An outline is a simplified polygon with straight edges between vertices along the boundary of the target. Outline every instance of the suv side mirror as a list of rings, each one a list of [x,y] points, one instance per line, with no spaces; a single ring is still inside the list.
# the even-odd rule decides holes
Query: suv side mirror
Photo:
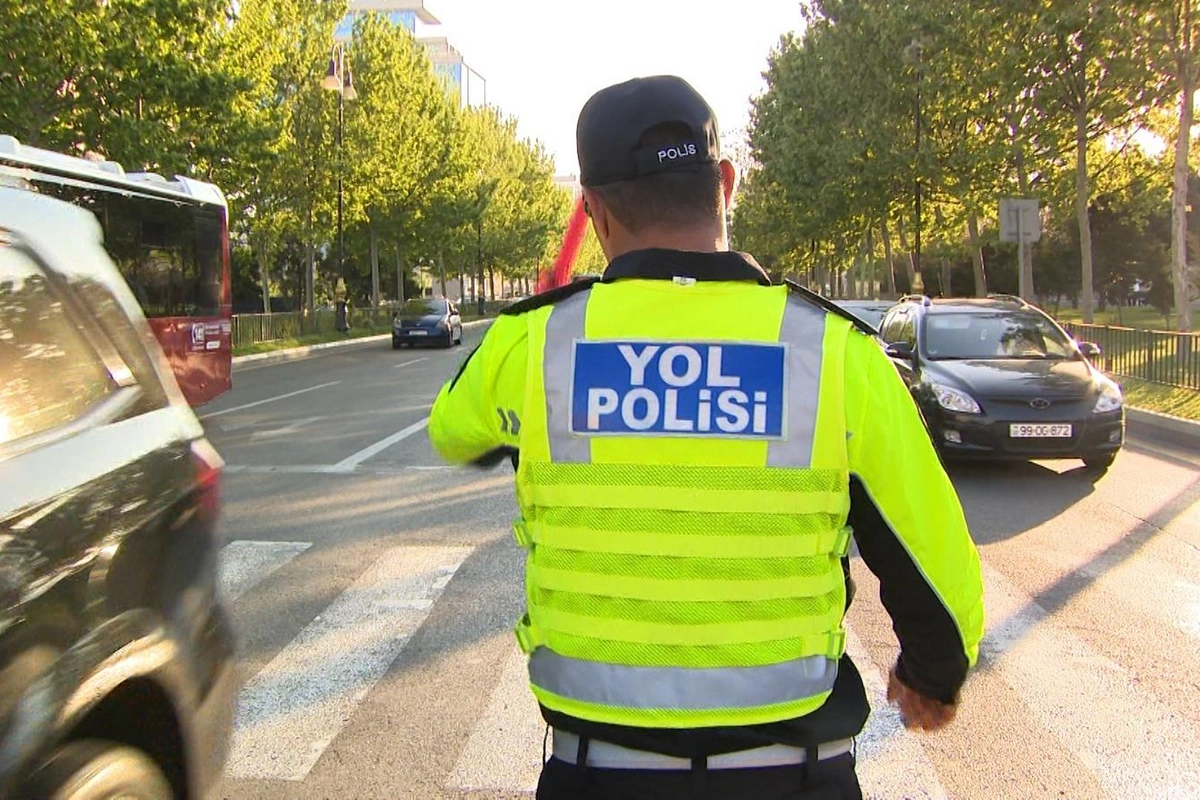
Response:
[[[1078,344],[1080,352],[1086,357],[1090,359],[1098,357],[1102,354],[1101,348],[1096,344],[1088,342],[1082,342]]]
[[[915,357],[915,352],[910,342],[900,341],[886,345],[885,352],[891,358],[903,359],[911,361]]]

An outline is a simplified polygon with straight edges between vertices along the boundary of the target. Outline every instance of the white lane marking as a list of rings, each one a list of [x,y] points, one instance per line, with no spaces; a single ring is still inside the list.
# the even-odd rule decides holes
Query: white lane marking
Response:
[[[408,366],[429,360],[428,356],[420,358],[396,364],[393,368],[399,368]]]
[[[363,462],[395,444],[419,432],[427,427],[430,418],[427,417],[390,436],[344,459],[333,466],[335,470],[346,471],[352,470]]]
[[[318,385],[234,407],[201,415],[198,419],[205,420],[275,402],[339,384],[339,380]]]
[[[387,670],[428,615],[438,597],[472,549],[468,547],[404,546],[387,551],[245,686],[240,696],[227,774],[239,778],[299,781],[305,778],[361,702]]]
[[[318,421],[325,419],[324,415],[315,417],[305,418],[291,421],[290,423],[282,427],[268,429],[264,430],[254,431],[250,436],[250,441],[287,435],[298,432],[300,429]]]
[[[528,682],[527,656],[514,643],[503,672],[484,713],[476,722],[469,738],[447,782],[447,787],[462,790],[502,790],[508,792],[532,792],[536,790],[542,766],[542,747],[545,734],[545,725]]]
[[[1058,739],[1069,753],[1094,773],[1098,782],[1115,798],[1190,798],[1200,784],[1200,763],[1194,758],[1200,747],[1192,721],[1166,705],[1141,687],[1127,669],[1098,653],[985,562],[983,568],[988,626],[981,652],[1042,725]]]
[[[311,546],[309,542],[287,542],[238,540],[223,546],[219,556],[219,586],[222,596],[228,601],[233,601],[255,586],[268,576]]]
[[[944,800],[949,797],[939,779],[936,769],[916,735],[904,728],[898,709],[887,702],[885,678],[857,636],[847,626],[846,649],[861,675],[872,709],[868,722],[857,740],[857,769],[864,797]]]

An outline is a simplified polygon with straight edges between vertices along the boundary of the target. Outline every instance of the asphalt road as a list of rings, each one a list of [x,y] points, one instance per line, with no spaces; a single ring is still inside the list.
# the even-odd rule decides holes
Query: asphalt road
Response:
[[[387,342],[336,349],[299,361],[236,370],[234,391],[201,411],[205,427],[228,463],[223,483],[223,583],[242,642],[240,711],[228,772],[218,796],[232,798],[436,798],[531,796],[542,754],[543,727],[526,687],[511,628],[522,607],[522,558],[508,531],[516,510],[508,465],[487,472],[439,465],[422,427],[433,398],[481,334],[466,332],[466,349],[393,351]],[[957,723],[937,736],[907,734],[882,698],[884,676],[897,647],[870,573],[855,561],[859,592],[848,619],[849,645],[873,695],[875,712],[859,743],[859,770],[867,796],[883,798],[1200,798],[1200,455],[1132,440],[1107,476],[1094,483],[1073,461],[955,468],[952,472],[984,561],[988,630],[979,667],[967,684]]]

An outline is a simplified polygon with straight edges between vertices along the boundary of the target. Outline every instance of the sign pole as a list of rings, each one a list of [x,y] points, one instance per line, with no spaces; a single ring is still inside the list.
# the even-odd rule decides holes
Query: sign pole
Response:
[[[1023,219],[1024,215],[1019,208],[1016,215],[1017,240],[1018,245],[1019,291],[1020,298],[1029,301],[1029,291],[1027,275],[1027,259],[1028,255],[1024,232]]]

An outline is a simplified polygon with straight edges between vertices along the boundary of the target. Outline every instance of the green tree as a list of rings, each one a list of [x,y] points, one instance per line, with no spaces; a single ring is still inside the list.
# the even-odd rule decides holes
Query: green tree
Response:
[[[51,3],[31,3],[20,0],[0,0],[0,38],[6,51],[0,73],[0,127],[30,144],[60,151],[95,151],[130,168],[182,173],[219,159],[225,150],[236,93],[246,87],[224,68],[221,52],[229,5],[223,0],[73,0]]]

